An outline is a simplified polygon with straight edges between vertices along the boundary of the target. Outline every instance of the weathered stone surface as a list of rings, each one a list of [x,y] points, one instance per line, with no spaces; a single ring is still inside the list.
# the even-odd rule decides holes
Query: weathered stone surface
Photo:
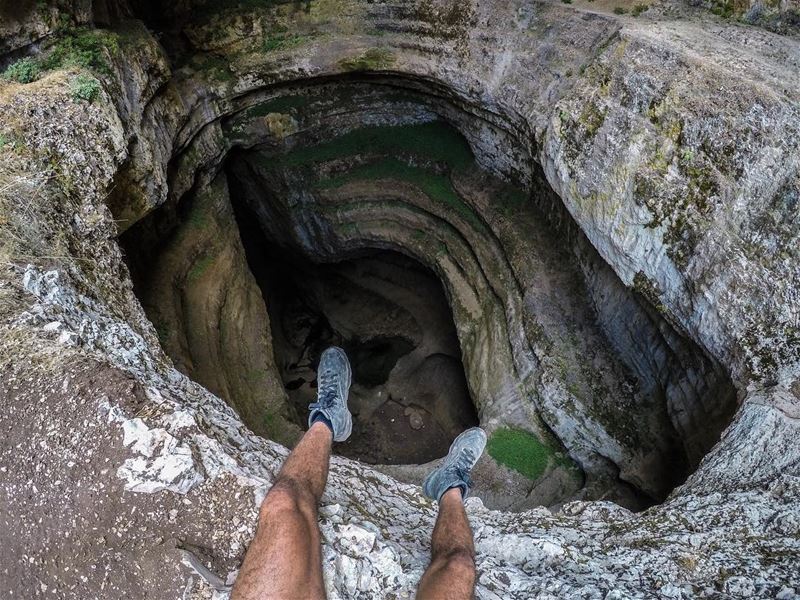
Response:
[[[488,414],[544,431],[546,425],[588,474],[614,473],[657,497],[652,448],[631,442],[590,410],[599,394],[583,400],[568,389],[554,356],[601,373],[630,370],[664,397],[657,405],[694,463],[709,445],[694,435],[712,420],[722,425],[716,381],[731,376],[739,406],[723,436],[685,483],[660,504],[636,515],[610,501],[570,502],[554,513],[541,507],[516,514],[489,510],[476,498],[467,505],[478,545],[479,598],[793,597],[800,592],[800,454],[796,442],[800,422],[798,202],[800,47],[795,39],[684,12],[614,18],[600,7],[485,1],[455,8],[437,3],[367,3],[317,0],[306,13],[281,4],[254,11],[234,10],[185,25],[193,60],[181,64],[167,33],[160,44],[138,24],[100,79],[104,89],[93,103],[75,101],[69,92],[78,70],[55,71],[30,84],[0,83],[2,134],[0,212],[0,383],[2,442],[0,449],[1,586],[9,597],[225,596],[185,564],[186,549],[229,586],[253,532],[256,511],[287,450],[251,432],[227,404],[174,369],[136,297],[115,236],[159,207],[178,224],[181,204],[209,187],[229,150],[260,144],[273,153],[307,145],[304,135],[322,132],[317,143],[358,126],[420,123],[437,114],[463,132],[478,163],[494,175],[516,179],[563,239],[581,301],[547,302],[531,273],[548,273],[521,211],[488,219],[493,239],[481,240],[463,214],[432,202],[417,186],[395,186],[407,208],[361,232],[361,237],[411,248],[408,230],[439,222],[450,243],[438,269],[461,303],[452,309],[464,340],[470,314],[484,325],[463,348],[473,393]],[[326,581],[331,597],[410,597],[426,563],[435,508],[412,486],[355,462],[335,456],[321,513]],[[379,73],[364,81],[432,98],[425,102],[394,99],[406,112],[346,110],[338,121],[312,120],[287,107],[253,119],[247,110],[310,88],[308,79],[354,71]],[[534,314],[547,305],[595,314],[582,342],[530,348],[536,315],[546,318],[545,339],[582,322]],[[291,214],[305,220],[295,233],[331,252],[358,239],[309,208]],[[482,218],[494,214],[493,195],[470,192],[496,184],[455,175],[450,180]],[[313,197],[335,207],[348,197],[375,201],[376,188],[357,183]],[[50,32],[36,17],[21,29],[4,29],[8,51]],[[216,289],[245,291],[241,271],[232,267]],[[514,392],[513,416],[492,402],[504,385]],[[299,38],[266,42],[287,27]],[[197,7],[179,2],[175,15]],[[240,250],[228,248],[231,266]]]

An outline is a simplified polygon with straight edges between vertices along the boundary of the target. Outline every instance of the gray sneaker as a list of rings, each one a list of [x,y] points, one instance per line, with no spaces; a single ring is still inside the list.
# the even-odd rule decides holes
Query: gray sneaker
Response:
[[[462,488],[462,499],[466,499],[472,485],[470,477],[470,472],[480,457],[485,447],[487,438],[485,433],[481,428],[475,427],[462,432],[451,444],[448,454],[440,466],[428,475],[423,484],[423,492],[428,498],[440,501],[443,494],[450,488],[457,487]]]
[[[317,373],[318,377],[317,402],[310,404],[309,428],[318,414],[323,415],[331,423],[335,441],[339,442],[344,441],[350,436],[352,429],[352,417],[347,405],[348,394],[351,383],[351,368],[347,357],[343,349],[334,346],[328,348],[322,353]]]

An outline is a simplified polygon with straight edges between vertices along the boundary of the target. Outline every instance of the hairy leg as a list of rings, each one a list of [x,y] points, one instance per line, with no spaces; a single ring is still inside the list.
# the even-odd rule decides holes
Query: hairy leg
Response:
[[[264,600],[272,598],[286,599],[291,598],[313,599],[326,597],[322,575],[320,539],[317,508],[327,480],[332,434],[329,428],[321,423],[314,423],[288,457],[261,507],[256,535],[249,548],[232,592],[231,600]]]
[[[475,553],[472,533],[462,501],[462,494],[460,488],[450,488],[442,497],[439,504],[439,511],[432,538],[432,559],[420,582],[416,600],[465,600],[473,597],[475,581]]]

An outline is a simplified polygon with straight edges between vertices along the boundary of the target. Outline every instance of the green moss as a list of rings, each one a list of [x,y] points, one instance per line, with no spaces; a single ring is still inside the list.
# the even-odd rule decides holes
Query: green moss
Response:
[[[553,451],[542,443],[532,434],[523,430],[504,427],[493,432],[488,441],[487,448],[488,454],[499,463],[511,469],[516,471],[533,480],[537,479],[543,474],[554,455]]]
[[[466,168],[473,164],[473,155],[465,139],[455,130],[441,120],[428,123],[406,126],[382,126],[357,129],[323,144],[301,148],[277,158],[285,166],[299,166],[307,163],[328,161],[364,153],[395,155],[400,154],[422,154],[430,160],[442,162],[457,170]]]
[[[358,129],[316,146],[302,147],[286,154],[270,158],[265,164],[265,168],[302,167],[352,157],[359,157],[362,164],[365,158],[369,161],[346,172],[323,179],[317,185],[318,189],[333,189],[358,180],[392,179],[407,182],[417,187],[434,201],[453,210],[473,226],[482,230],[486,227],[478,216],[453,189],[447,169],[451,171],[463,171],[474,165],[474,159],[468,143],[458,132],[444,122],[437,121],[418,125],[402,126],[383,126]],[[521,202],[521,197],[509,191],[510,202]]]
[[[712,13],[713,13],[724,18],[729,18],[733,16],[735,11],[734,0],[714,0],[714,1],[710,9]]]
[[[695,206],[701,213],[706,214],[710,209],[708,201],[709,197],[718,193],[718,185],[711,166],[704,164],[700,164],[693,162],[685,166],[685,171],[689,181],[689,188],[687,196],[687,201]]]
[[[412,166],[393,158],[386,158],[379,161],[357,167],[344,174],[322,181],[317,186],[322,189],[338,188],[348,183],[360,180],[371,180],[390,179],[407,182],[418,188],[432,200],[451,209],[477,229],[483,230],[484,225],[478,216],[454,190],[448,176],[436,173],[420,167]]]
[[[674,142],[679,143],[682,134],[683,128],[683,123],[679,118],[664,125],[663,130],[666,136],[670,138]]]
[[[15,81],[19,83],[29,83],[37,79],[40,75],[41,69],[38,63],[33,58],[25,57],[9,65],[2,74],[2,78],[8,80]]]
[[[74,78],[70,84],[70,95],[73,101],[86,101],[90,103],[94,101],[100,94],[102,88],[99,81],[90,75],[82,74]]]
[[[214,258],[210,256],[202,256],[199,260],[195,261],[188,273],[187,279],[191,281],[199,279],[214,262]]]
[[[340,60],[338,65],[345,71],[386,70],[394,64],[395,60],[394,56],[390,50],[383,48],[372,48],[364,52],[358,56]]]

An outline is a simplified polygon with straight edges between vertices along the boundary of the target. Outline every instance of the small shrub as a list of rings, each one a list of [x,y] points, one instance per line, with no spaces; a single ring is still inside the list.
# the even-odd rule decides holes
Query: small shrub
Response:
[[[561,0],[562,3],[567,4],[571,4],[572,2],[572,0]]]
[[[642,13],[648,10],[649,9],[649,5],[645,4],[636,4],[632,10],[631,14],[635,17],[639,16]]]
[[[113,34],[102,30],[90,29],[76,29],[68,32],[55,43],[47,56],[42,62],[41,66],[45,70],[74,66],[85,68],[106,75],[111,74],[111,68],[107,61],[106,52],[113,54],[119,51],[119,43],[117,37]]]
[[[68,30],[62,33],[49,50],[43,57],[34,58],[28,57],[20,59],[11,65],[0,75],[3,79],[16,81],[20,83],[28,83],[38,79],[42,72],[67,67],[77,67],[87,69],[99,74],[110,75],[112,70],[107,60],[109,54],[116,54],[119,50],[119,43],[116,35],[102,30],[81,28]]]
[[[626,8],[624,7],[618,6],[613,9],[613,13],[618,15],[622,15],[627,13],[628,12]]]
[[[32,82],[38,78],[41,72],[41,69],[36,61],[30,57],[26,57],[19,60],[12,64],[3,72],[2,77],[7,80],[12,80],[23,84]]]
[[[74,101],[82,101],[93,102],[99,95],[101,91],[101,87],[98,80],[88,75],[81,74],[71,81],[70,88],[70,95]]]

